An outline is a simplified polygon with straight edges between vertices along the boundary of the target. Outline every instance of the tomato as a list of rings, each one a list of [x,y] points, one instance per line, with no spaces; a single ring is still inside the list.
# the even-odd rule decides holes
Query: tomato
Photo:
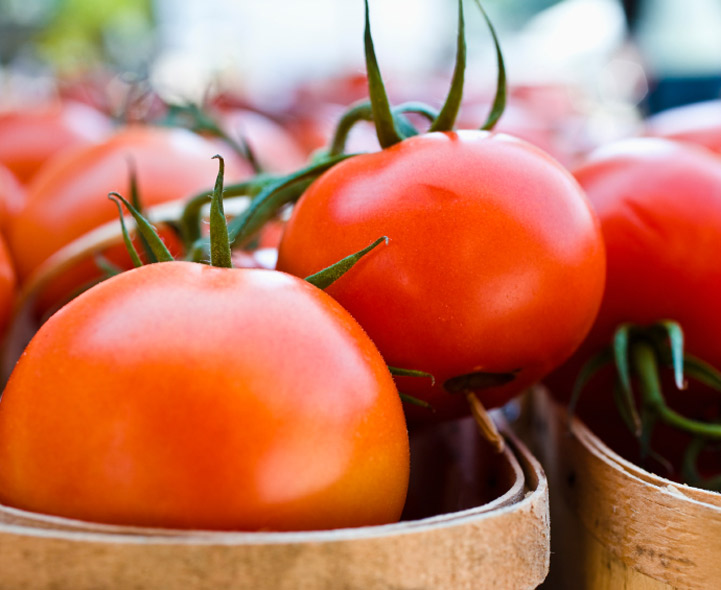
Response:
[[[616,142],[595,151],[574,173],[598,214],[606,246],[608,271],[606,289],[598,317],[587,339],[572,359],[546,381],[559,400],[568,401],[573,383],[582,366],[611,342],[616,328],[626,322],[646,326],[662,320],[676,320],[684,330],[685,351],[721,369],[721,309],[718,304],[721,293],[721,267],[718,262],[721,249],[721,159],[702,148],[658,138],[635,138]],[[611,446],[627,437],[625,433],[614,434],[608,423],[620,424],[620,420],[608,418],[616,412],[612,398],[612,372],[610,368],[582,390],[580,414],[600,430]],[[677,391],[668,373],[663,373],[665,396],[670,406],[690,417],[705,419],[720,413],[719,394],[690,379],[688,389]],[[665,457],[678,461],[680,450],[665,429],[652,442]]]
[[[399,390],[429,402],[436,409],[435,418],[447,418],[468,412],[465,396],[449,393],[446,380],[477,372],[502,374],[513,381],[487,388],[466,384],[488,408],[499,406],[566,359],[582,341],[594,319],[603,291],[605,259],[598,223],[578,184],[560,164],[536,147],[510,136],[476,131],[425,134],[407,139],[384,151],[356,156],[337,165],[316,180],[299,200],[289,220],[279,248],[278,268],[304,277],[386,235],[390,242],[376,248],[327,290],[362,324],[391,366],[430,372],[436,381],[415,377],[398,377]]]
[[[74,518],[118,524],[229,530],[287,530],[329,528],[387,523],[399,519],[408,486],[409,446],[404,414],[394,382],[375,346],[349,314],[320,289],[289,275],[269,270],[221,269],[188,262],[155,263],[117,275],[80,295],[48,320],[34,337],[13,372],[0,401],[0,502],[20,508]]]
[[[235,109],[221,114],[221,124],[224,130],[236,141],[242,138],[246,140],[262,169],[272,173],[290,173],[302,167],[306,161],[306,153],[296,141],[291,134],[280,125],[265,115],[246,109]]]
[[[0,229],[7,231],[11,218],[22,208],[25,198],[25,190],[13,173],[9,169],[0,164]]]
[[[648,135],[687,142],[703,146],[717,153],[721,153],[721,99],[715,99],[671,108],[649,117],[645,122],[645,130]]]
[[[110,119],[91,107],[74,101],[64,101],[31,107],[10,109],[0,113],[0,163],[10,169],[23,184],[28,183],[48,160],[57,154],[72,148],[93,144],[102,140],[110,134],[112,130]]]
[[[0,340],[4,337],[6,329],[12,313],[14,300],[16,293],[17,284],[16,275],[11,257],[4,238],[0,234]]]
[[[148,207],[165,202],[190,197],[202,190],[212,186],[215,175],[215,164],[211,157],[219,151],[219,145],[183,129],[142,126],[130,126],[119,131],[105,142],[74,151],[56,159],[45,168],[28,188],[26,203],[15,217],[8,233],[8,240],[21,279],[26,280],[54,253],[100,225],[117,219],[117,207],[106,197],[111,190],[129,196],[129,167],[131,158],[137,173],[138,188],[143,205]],[[66,275],[64,280],[70,287],[50,289],[49,300],[64,300],[68,294],[98,275],[92,264],[86,264],[86,270],[78,272],[77,278]],[[228,174],[230,179],[238,179],[251,174],[250,165],[238,159],[228,157]],[[121,258],[128,266],[129,258],[122,254]]]

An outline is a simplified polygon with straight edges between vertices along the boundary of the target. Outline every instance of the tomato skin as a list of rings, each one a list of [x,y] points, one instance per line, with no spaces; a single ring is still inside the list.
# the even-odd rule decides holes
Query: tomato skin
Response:
[[[160,203],[190,197],[204,189],[212,187],[217,170],[217,164],[211,157],[218,152],[218,146],[186,130],[137,125],[125,128],[103,143],[74,151],[61,159],[57,159],[42,172],[28,188],[25,206],[16,216],[8,235],[9,243],[17,264],[19,275],[24,279],[54,252],[92,229],[117,218],[117,208],[106,196],[113,190],[129,197],[129,162],[130,158],[137,169],[138,187],[143,205],[149,207]],[[229,158],[227,166],[229,182],[250,174],[250,167],[245,163]]]
[[[322,291],[301,280],[277,271],[216,268],[185,262],[151,264],[113,277],[73,300],[42,326],[17,364],[0,401],[0,501],[16,507],[87,520],[130,525],[240,530],[296,530],[386,523],[399,519],[405,498],[409,466],[408,438],[402,407],[392,379],[376,348],[349,314]]]
[[[23,184],[29,183],[46,162],[61,152],[78,147],[100,142],[112,132],[112,124],[109,118],[90,106],[74,101],[61,101],[32,107],[10,109],[0,113],[0,162],[11,170]]]
[[[685,142],[705,147],[716,153],[721,154],[721,99],[714,99],[670,108],[653,115],[645,120],[645,131],[647,135]]]
[[[468,412],[464,396],[447,394],[442,385],[449,378],[478,371],[497,373],[517,372],[512,383],[478,392],[486,408],[500,405],[569,357],[591,327],[603,290],[605,259],[597,221],[576,182],[555,160],[530,144],[506,135],[475,131],[428,134],[405,140],[389,149],[349,159],[324,174],[301,197],[287,225],[280,246],[278,268],[304,277],[386,235],[390,240],[366,256],[353,269],[326,290],[360,321],[390,365],[430,372],[436,379],[397,378],[400,390],[432,403],[440,420]],[[411,414],[416,418],[431,417],[425,411]]]
[[[5,332],[11,316],[17,288],[17,279],[12,260],[4,237],[0,234],[0,340],[5,336]]]
[[[570,364],[563,369],[553,382],[558,394],[566,398],[574,374],[587,358],[611,342],[613,332],[623,322],[645,325],[668,319],[678,321],[684,330],[686,351],[721,368],[721,309],[718,304],[721,287],[721,268],[718,263],[718,254],[721,250],[721,160],[701,148],[659,138],[635,138],[616,142],[595,151],[574,173],[590,199],[599,217],[606,246],[608,265],[606,289],[600,311],[591,333]]]
[[[20,183],[13,173],[7,168],[0,164],[0,229],[5,233],[11,222],[12,217],[21,209],[25,200],[25,189]]]

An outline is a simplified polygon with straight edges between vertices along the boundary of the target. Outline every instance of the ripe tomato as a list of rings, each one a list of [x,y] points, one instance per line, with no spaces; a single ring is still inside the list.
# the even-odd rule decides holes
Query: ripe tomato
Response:
[[[448,379],[478,372],[514,375],[512,382],[487,388],[470,383],[463,388],[476,392],[486,407],[499,406],[570,356],[593,323],[603,290],[605,259],[598,224],[578,184],[564,168],[538,148],[511,136],[476,131],[425,134],[407,139],[385,150],[348,159],[321,176],[300,199],[289,220],[279,248],[278,268],[305,277],[384,236],[390,241],[364,257],[353,269],[327,289],[365,328],[390,365],[429,372],[436,380],[398,377],[399,390],[430,402],[440,419],[468,412],[464,395],[451,394],[444,385]]]
[[[686,351],[721,368],[721,341],[715,335],[721,328],[721,309],[717,304],[721,288],[721,268],[718,263],[718,253],[721,249],[721,161],[715,156],[699,148],[660,138],[635,138],[616,142],[596,150],[574,173],[590,200],[599,217],[607,251],[608,269],[606,288],[600,311],[591,333],[576,357],[586,357],[610,342],[616,327],[625,322],[647,325],[665,319],[677,320],[684,329]]]
[[[0,501],[15,507],[75,518],[119,524],[238,530],[301,530],[387,523],[399,519],[408,487],[409,445],[402,405],[390,373],[374,345],[350,315],[328,295],[304,281],[277,271],[215,268],[186,261],[151,264],[110,278],[75,299],[43,324],[17,364],[0,402]]]
[[[574,173],[598,214],[606,246],[608,270],[606,289],[598,317],[587,339],[572,359],[546,380],[554,394],[563,401],[569,400],[572,385],[582,366],[612,341],[614,330],[627,321],[644,327],[662,320],[677,320],[685,333],[685,351],[721,369],[721,340],[716,336],[721,330],[721,267],[718,262],[721,249],[721,161],[713,154],[701,148],[659,138],[636,138],[616,142],[596,150]],[[582,417],[592,423],[612,446],[629,437],[624,433],[614,434],[609,415],[616,413],[612,397],[613,376],[610,368],[583,388],[579,409]],[[719,396],[691,379],[687,390],[677,391],[669,374],[663,374],[665,398],[671,407],[692,418],[708,419],[720,414]],[[666,430],[660,430],[651,443],[664,456],[677,462],[681,450]],[[633,447],[627,439],[624,448]]]
[[[45,163],[55,155],[71,148],[97,143],[109,135],[113,129],[109,118],[91,107],[74,101],[63,101],[34,107],[10,109],[0,113],[0,162],[12,171],[22,183],[27,184]]]
[[[12,172],[7,168],[0,164],[0,229],[6,231],[10,224],[11,218],[22,208],[25,198],[25,190]]]
[[[243,109],[235,109],[221,114],[221,126],[235,140],[245,138],[263,170],[273,173],[290,173],[302,167],[306,161],[306,154],[290,133],[285,130],[282,126],[266,116],[251,110]]]
[[[656,114],[648,118],[645,123],[646,131],[648,135],[687,142],[703,146],[721,155],[721,99],[715,99],[671,108]]]
[[[14,299],[16,292],[17,284],[16,275],[13,263],[4,238],[0,234],[0,342],[4,336],[13,308]]]
[[[15,217],[8,233],[8,240],[21,279],[25,280],[54,253],[74,240],[104,223],[117,219],[117,207],[106,197],[111,190],[129,196],[129,166],[131,157],[137,173],[137,181],[142,203],[148,206],[192,196],[202,190],[212,186],[216,171],[212,156],[218,152],[218,145],[183,129],[142,126],[130,126],[119,131],[105,142],[77,150],[56,159],[43,170],[29,187],[25,204]],[[91,260],[76,276],[66,275],[63,280],[66,285],[48,289],[46,308],[52,301],[64,300],[68,294],[98,275]],[[229,159],[227,166],[229,178],[238,179],[251,173],[250,165],[242,161]],[[121,246],[117,262],[131,263]]]

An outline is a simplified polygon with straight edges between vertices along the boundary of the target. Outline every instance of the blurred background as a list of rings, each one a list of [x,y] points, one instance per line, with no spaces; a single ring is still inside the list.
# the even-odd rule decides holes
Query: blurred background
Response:
[[[117,110],[126,98],[128,85],[146,84],[167,100],[197,102],[219,89],[269,112],[290,108],[297,103],[298,93],[337,79],[349,84],[363,75],[363,0],[107,0],[0,0],[0,85],[2,106],[60,92]],[[638,118],[672,106],[718,97],[721,90],[721,8],[720,0],[554,0],[485,0],[484,5],[497,29],[506,58],[510,88],[563,88],[563,98],[584,114],[595,142],[625,134]],[[455,0],[371,0],[370,4],[376,48],[384,75],[393,87],[413,88],[414,98],[434,103],[443,99],[452,68],[458,7]],[[487,28],[472,2],[466,2],[469,51],[468,93],[491,94],[496,74],[494,51]]]

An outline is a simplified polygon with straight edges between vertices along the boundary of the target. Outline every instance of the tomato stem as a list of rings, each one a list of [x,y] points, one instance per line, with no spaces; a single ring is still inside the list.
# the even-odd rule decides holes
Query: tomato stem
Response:
[[[223,200],[224,159],[220,155],[216,155],[212,157],[218,160],[219,168],[211,202],[209,224],[210,222],[210,262],[212,266],[223,268],[232,268],[232,257],[229,239],[227,222],[224,211]]]
[[[370,101],[363,101],[351,106],[340,118],[333,135],[326,157],[334,157],[344,153],[348,137],[353,127],[360,121],[373,121],[373,113]],[[404,138],[419,134],[418,132],[403,114],[410,112],[420,114],[433,123],[438,115],[437,111],[430,106],[417,102],[407,102],[392,108],[392,113],[398,129]]]
[[[701,437],[717,440],[721,440],[721,425],[708,423],[688,418],[668,407],[663,396],[659,375],[657,355],[653,348],[643,341],[639,341],[631,348],[632,360],[635,371],[638,377],[644,408],[668,424],[679,429]]]
[[[276,215],[282,207],[297,200],[308,186],[321,174],[341,161],[354,156],[350,154],[325,159],[301,170],[286,176],[268,182],[255,197],[247,209],[230,221],[228,225],[230,244],[234,246],[241,246],[268,221]]]

